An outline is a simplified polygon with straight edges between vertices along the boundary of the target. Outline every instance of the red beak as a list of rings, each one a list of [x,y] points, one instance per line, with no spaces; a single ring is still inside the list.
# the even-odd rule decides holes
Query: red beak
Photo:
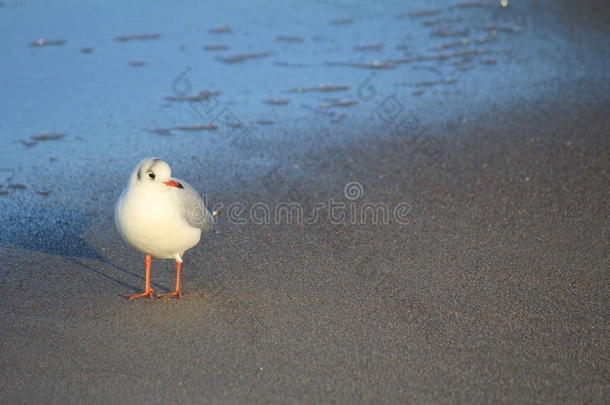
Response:
[[[182,184],[176,181],[172,180],[162,183],[164,184],[171,187],[183,188]]]

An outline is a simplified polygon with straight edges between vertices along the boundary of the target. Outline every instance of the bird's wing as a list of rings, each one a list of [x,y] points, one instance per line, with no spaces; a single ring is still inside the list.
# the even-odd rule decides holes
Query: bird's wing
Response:
[[[212,216],[207,209],[204,202],[196,190],[186,182],[182,180],[174,178],[174,180],[178,182],[184,187],[178,194],[182,204],[184,218],[190,226],[201,229],[202,233],[206,233],[212,230],[213,224],[213,220]]]

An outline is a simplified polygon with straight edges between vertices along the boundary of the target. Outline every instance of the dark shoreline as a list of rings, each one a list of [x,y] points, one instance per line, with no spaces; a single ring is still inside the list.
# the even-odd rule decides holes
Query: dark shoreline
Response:
[[[3,291],[2,359],[6,362],[2,388],[5,398],[19,402],[22,398],[50,401],[136,400],[154,393],[153,401],[201,397],[217,402],[304,400],[362,401],[380,398],[388,402],[525,402],[602,403],[607,391],[607,275],[607,204],[608,100],[585,100],[568,104],[554,101],[495,111],[461,127],[449,122],[439,134],[448,133],[447,160],[438,163],[421,154],[403,152],[396,137],[379,137],[349,148],[325,150],[312,161],[338,163],[315,170],[321,182],[310,181],[295,192],[281,187],[260,194],[267,203],[300,193],[342,194],[344,179],[357,179],[365,186],[365,198],[383,201],[406,197],[414,202],[412,223],[406,226],[334,225],[325,220],[311,226],[237,226],[221,221],[215,234],[187,255],[184,299],[179,302],[156,300],[128,303],[117,297],[129,287],[140,288],[140,256],[119,242],[110,222],[95,225],[100,232],[86,238],[111,261],[43,255],[44,261],[20,266],[19,249],[9,249],[20,271],[6,274]],[[171,262],[154,261],[153,274],[158,293],[172,284]],[[252,197],[260,185],[243,183],[239,195]]]

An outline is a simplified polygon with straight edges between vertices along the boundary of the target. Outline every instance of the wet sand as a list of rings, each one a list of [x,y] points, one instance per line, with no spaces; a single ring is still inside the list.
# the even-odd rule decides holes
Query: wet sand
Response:
[[[185,268],[185,298],[179,301],[157,299],[123,302],[118,295],[141,287],[141,257],[119,242],[108,220],[93,227],[86,238],[109,259],[101,259],[30,253],[24,249],[11,249],[3,264],[12,268],[3,281],[2,330],[3,394],[12,401],[56,402],[129,401],[292,402],[412,402],[603,403],[607,397],[608,337],[608,168],[608,101],[563,103],[542,100],[491,112],[468,124],[452,123],[438,129],[439,138],[456,131],[461,135],[446,143],[447,153],[438,160],[406,149],[400,136],[381,137],[375,143],[362,143],[340,150],[321,150],[295,159],[313,173],[293,190],[269,189],[256,183],[239,184],[241,201],[271,203],[288,195],[307,201],[315,194],[341,197],[344,181],[357,179],[364,187],[366,201],[412,201],[413,207],[406,225],[333,225],[327,217],[312,225],[232,225],[221,219],[217,233],[189,253]],[[154,261],[153,272],[157,293],[170,289],[173,275],[169,262]]]

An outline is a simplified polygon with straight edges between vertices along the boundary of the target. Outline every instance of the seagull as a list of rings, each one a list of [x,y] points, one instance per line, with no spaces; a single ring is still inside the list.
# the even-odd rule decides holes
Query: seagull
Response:
[[[163,259],[174,259],[176,263],[176,284],[173,292],[160,295],[159,297],[180,298],[182,294],[180,281],[183,253],[199,243],[201,235],[211,231],[213,224],[212,217],[197,191],[183,180],[171,177],[171,169],[168,163],[158,158],[146,158],[134,170],[115,207],[115,223],[118,231],[125,241],[145,254],[145,288],[142,293],[126,294],[122,296],[131,300],[143,297],[152,297],[151,278],[151,269],[152,257]]]

